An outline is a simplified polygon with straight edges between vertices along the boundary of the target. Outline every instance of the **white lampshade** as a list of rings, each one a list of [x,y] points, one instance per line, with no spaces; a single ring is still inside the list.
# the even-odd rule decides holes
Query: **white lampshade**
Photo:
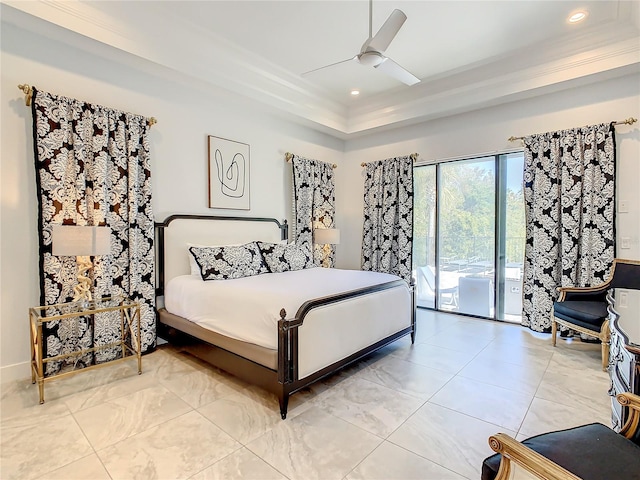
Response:
[[[82,226],[60,225],[54,225],[52,231],[52,254],[58,256],[86,256],[105,255],[110,253],[111,249],[111,228],[104,226]]]
[[[340,243],[340,230],[333,228],[327,228],[323,229],[314,229],[314,243],[322,245],[331,244],[335,245]]]

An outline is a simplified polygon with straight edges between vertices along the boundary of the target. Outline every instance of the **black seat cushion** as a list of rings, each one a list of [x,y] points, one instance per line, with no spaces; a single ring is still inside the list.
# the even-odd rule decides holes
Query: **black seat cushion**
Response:
[[[575,428],[538,435],[523,441],[523,444],[583,479],[584,480],[640,480],[640,447],[631,441],[607,427],[599,423],[593,423]],[[482,480],[493,480],[497,474],[501,458],[501,454],[496,454],[484,460],[482,468]]]
[[[554,302],[554,316],[589,329],[599,331],[608,314],[606,303],[590,301],[564,301],[560,302]]]

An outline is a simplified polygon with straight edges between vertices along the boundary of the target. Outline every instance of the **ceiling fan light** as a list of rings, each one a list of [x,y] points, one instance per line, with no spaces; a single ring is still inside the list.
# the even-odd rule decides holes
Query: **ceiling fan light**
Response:
[[[379,52],[372,51],[370,52],[366,52],[362,53],[357,57],[360,64],[367,66],[377,67],[379,64],[383,62],[384,58]]]

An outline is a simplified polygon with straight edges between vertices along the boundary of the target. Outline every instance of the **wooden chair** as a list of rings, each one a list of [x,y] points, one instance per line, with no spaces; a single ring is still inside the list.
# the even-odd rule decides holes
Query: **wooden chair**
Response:
[[[605,371],[608,365],[610,337],[606,295],[609,289],[614,288],[640,289],[640,260],[614,259],[613,265],[609,279],[602,284],[592,287],[562,287],[558,289],[560,294],[558,299],[554,304],[552,318],[552,343],[555,348],[558,325],[598,338],[601,342],[602,354],[602,367]]]
[[[640,480],[640,396],[629,393],[622,393],[616,397],[623,406],[628,407],[627,420],[619,434],[604,425],[596,423],[565,430],[547,433],[519,442],[506,434],[500,433],[489,437],[489,445],[497,453],[483,461],[481,480],[507,480],[512,474],[512,461],[538,479],[547,480]]]

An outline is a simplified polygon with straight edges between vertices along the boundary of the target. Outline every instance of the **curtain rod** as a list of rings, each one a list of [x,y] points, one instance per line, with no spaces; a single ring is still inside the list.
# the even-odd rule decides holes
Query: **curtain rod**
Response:
[[[416,162],[419,155],[418,153],[413,153],[409,155],[409,156],[413,162]],[[368,162],[362,162],[361,165],[361,167],[365,167],[367,163]]]
[[[285,160],[286,162],[290,162],[294,156],[295,155],[289,152],[286,152],[285,155]],[[336,163],[332,164],[332,168],[335,169],[338,167]]]
[[[32,101],[33,93],[33,89],[30,85],[26,84],[19,84],[18,87],[25,95],[25,105],[30,107]],[[151,127],[157,123],[157,119],[154,117],[149,117],[147,120],[148,125]]]
[[[625,120],[612,122],[613,125],[625,125],[623,124],[631,125],[638,121],[637,120],[637,119],[633,117],[630,117],[626,119]],[[526,137],[518,136],[520,137],[512,136],[507,139],[511,142],[517,140],[522,140]]]

